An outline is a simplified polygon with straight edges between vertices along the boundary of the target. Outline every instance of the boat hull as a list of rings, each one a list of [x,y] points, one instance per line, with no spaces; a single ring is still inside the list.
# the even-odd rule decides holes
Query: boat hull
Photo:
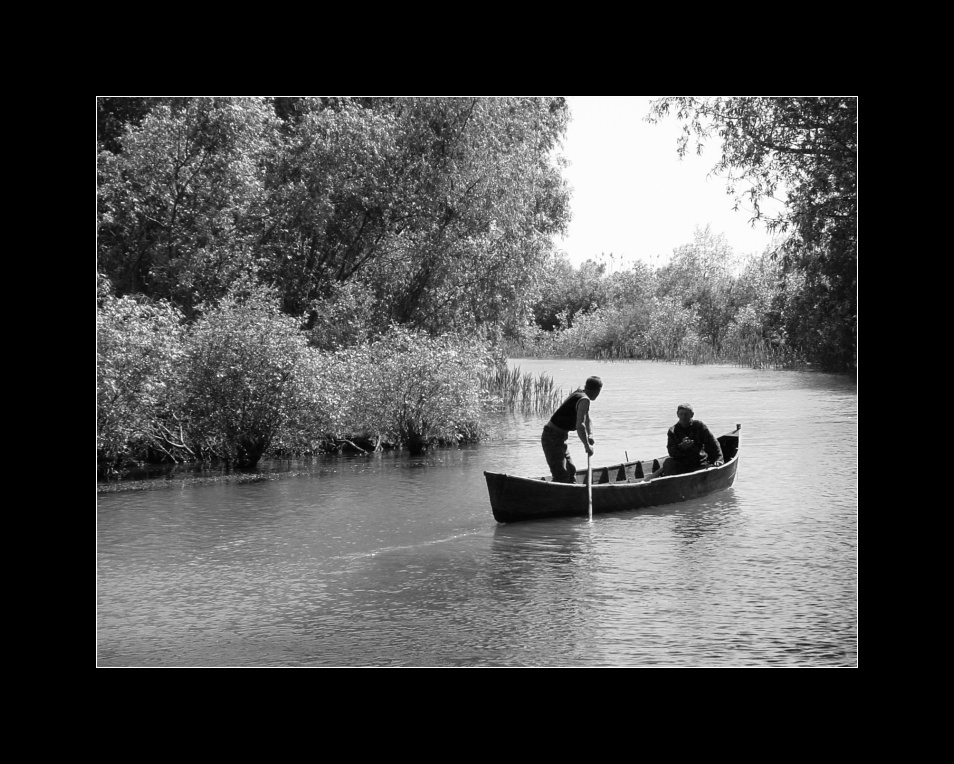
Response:
[[[739,458],[738,447],[738,430],[719,438],[727,457],[723,465],[680,475],[643,480],[644,473],[659,466],[666,457],[661,457],[650,462],[630,462],[593,469],[592,501],[594,514],[638,509],[685,501],[716,493],[732,486],[737,474]],[[490,472],[485,473],[494,518],[501,523],[559,517],[589,516],[589,492],[586,482],[587,470],[579,470],[576,483],[555,483],[546,478],[530,478]]]

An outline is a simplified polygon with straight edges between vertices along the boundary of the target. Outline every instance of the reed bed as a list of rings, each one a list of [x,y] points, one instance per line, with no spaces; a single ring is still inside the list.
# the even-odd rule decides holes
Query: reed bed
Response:
[[[549,413],[561,404],[564,396],[562,388],[556,388],[553,378],[544,372],[536,376],[529,372],[523,373],[519,366],[512,369],[503,366],[481,375],[481,386],[485,393],[494,400],[498,401],[512,412],[539,414]]]
[[[642,360],[691,365],[730,364],[758,369],[772,368],[778,370],[804,369],[809,366],[803,356],[787,347],[777,348],[764,341],[737,347],[726,347],[720,352],[707,344],[691,345],[685,347],[667,348],[652,345],[616,347],[575,348],[572,352],[555,352],[549,344],[538,348],[528,344],[510,346],[510,357],[550,357],[591,359],[601,361],[629,361]]]
[[[803,356],[786,347],[776,348],[765,342],[760,342],[753,346],[737,350],[731,360],[738,366],[760,369],[790,370],[807,368],[809,365]]]

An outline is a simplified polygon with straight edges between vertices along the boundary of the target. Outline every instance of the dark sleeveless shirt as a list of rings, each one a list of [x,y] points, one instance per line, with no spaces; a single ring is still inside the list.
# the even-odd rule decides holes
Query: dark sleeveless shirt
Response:
[[[577,390],[572,393],[556,411],[551,418],[551,422],[556,426],[564,430],[569,431],[576,430],[577,422],[577,405],[582,398],[587,397],[583,390]]]

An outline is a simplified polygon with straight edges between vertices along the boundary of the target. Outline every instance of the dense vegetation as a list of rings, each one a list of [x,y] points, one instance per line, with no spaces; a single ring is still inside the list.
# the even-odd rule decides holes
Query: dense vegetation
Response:
[[[506,352],[785,365],[808,363],[837,371],[854,369],[856,234],[855,191],[856,131],[853,99],[663,99],[655,105],[656,119],[673,109],[701,141],[717,133],[724,141],[720,170],[735,171],[755,203],[783,183],[790,199],[787,217],[767,221],[780,235],[778,249],[740,260],[720,235],[704,228],[659,268],[641,264],[622,272],[594,259],[576,269],[553,249],[570,216],[559,148],[569,115],[563,98],[419,98],[120,97],[98,99],[97,455],[100,472],[116,471],[132,460],[222,461],[249,467],[265,455],[402,446],[417,452],[430,445],[482,437],[481,413],[493,399],[544,406],[556,395],[549,380],[505,373]]]
[[[636,358],[692,363],[730,363],[755,367],[794,368],[811,364],[803,345],[793,342],[789,333],[793,282],[770,249],[760,255],[736,256],[722,234],[713,234],[709,227],[696,230],[693,242],[678,247],[666,264],[654,268],[642,262],[620,271],[611,256],[588,260],[577,269],[558,254],[545,270],[546,288],[535,305],[535,321],[509,340],[508,353],[520,356],[549,355],[602,358]]]
[[[204,304],[221,298],[240,275],[248,274],[279,291],[283,312],[295,316],[309,313],[312,322],[342,309],[340,302],[361,303],[364,319],[374,327],[397,323],[434,332],[472,329],[475,325],[512,322],[526,302],[531,282],[549,254],[553,235],[563,232],[568,218],[568,194],[553,152],[569,118],[563,98],[298,98],[201,98],[144,100],[134,115],[125,99],[100,98],[99,265],[119,293],[171,300],[191,321]]]
[[[778,277],[772,320],[798,355],[822,369],[854,373],[857,363],[857,97],[665,97],[655,103],[649,118],[651,122],[673,112],[685,125],[679,152],[689,151],[691,143],[700,153],[706,142],[714,137],[721,142],[721,156],[713,171],[727,180],[729,191],[735,193],[738,202],[745,198],[755,209],[755,219],[764,223],[769,231],[785,235],[777,253]],[[785,195],[785,210],[777,215],[765,215],[759,204],[783,188]]]

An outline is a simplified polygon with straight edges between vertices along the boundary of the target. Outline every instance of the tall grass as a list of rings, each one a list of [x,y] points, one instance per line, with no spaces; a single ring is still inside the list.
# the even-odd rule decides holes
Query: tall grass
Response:
[[[776,346],[764,340],[760,339],[742,346],[733,348],[727,360],[739,366],[760,369],[772,368],[778,370],[804,369],[809,366],[805,357],[789,346],[784,345]]]
[[[510,369],[505,366],[499,366],[493,370],[480,375],[481,388],[491,399],[497,401],[512,412],[539,414],[548,413],[562,403],[564,397],[562,389],[556,387],[553,379],[544,372],[536,376],[529,372],[522,373],[520,367]]]
[[[690,365],[729,364],[760,369],[802,369],[808,366],[804,355],[785,345],[777,346],[762,338],[740,342],[724,342],[719,350],[711,343],[696,337],[687,337],[675,343],[665,343],[643,338],[624,343],[603,344],[597,343],[586,344],[565,342],[565,331],[548,332],[552,337],[541,336],[533,342],[525,340],[512,340],[504,347],[508,357],[531,358],[582,358],[604,361],[627,360],[647,360]]]

